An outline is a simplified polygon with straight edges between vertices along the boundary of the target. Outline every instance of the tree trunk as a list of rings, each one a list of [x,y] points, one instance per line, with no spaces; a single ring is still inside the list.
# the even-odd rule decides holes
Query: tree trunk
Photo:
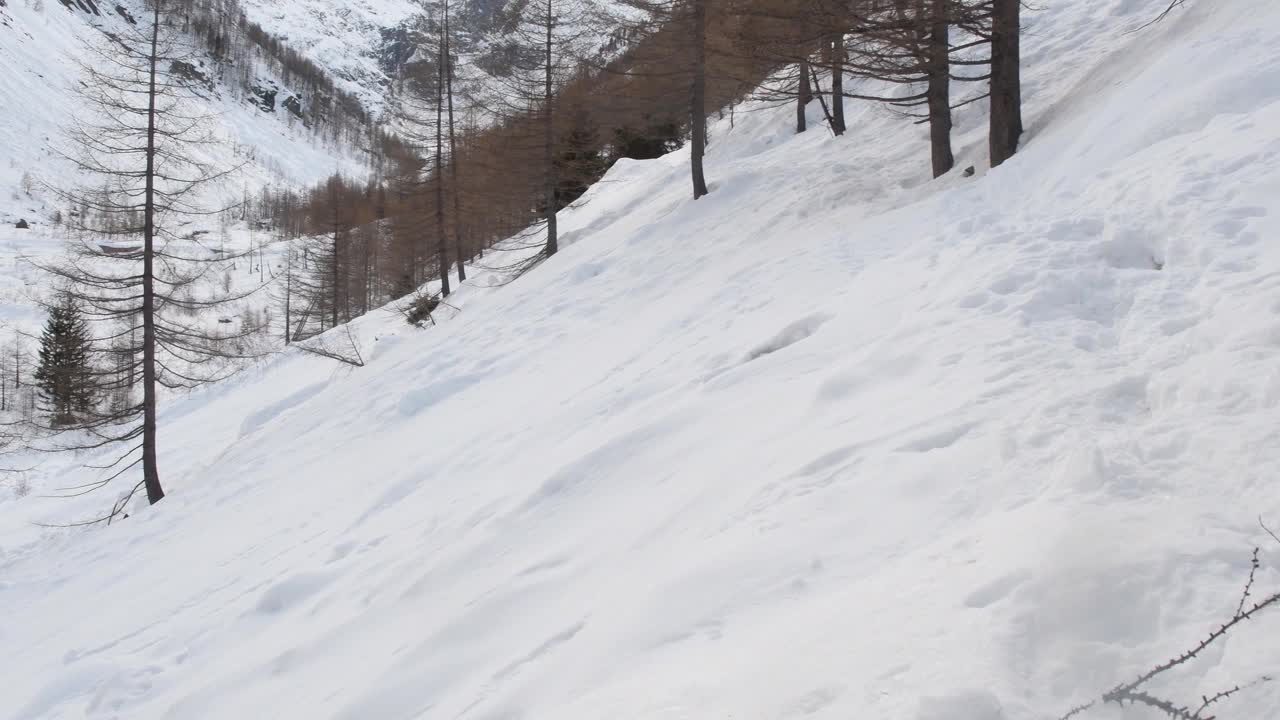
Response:
[[[464,263],[466,259],[463,244],[462,221],[460,202],[461,187],[459,181],[459,162],[456,139],[453,90],[453,72],[451,48],[451,34],[449,16],[449,4],[447,0],[444,4],[444,21],[446,72],[446,86],[448,106],[448,121],[451,177],[453,200],[456,263],[459,283],[466,281],[466,272]]]
[[[1021,112],[1020,73],[1020,0],[993,0],[991,55],[989,151],[991,168],[998,166],[1017,152],[1020,137],[1023,131]]]
[[[293,252],[292,241],[285,241],[289,243],[286,252],[286,280],[284,310],[285,322],[285,331],[284,335],[285,345],[288,346],[291,342],[291,298],[293,289],[293,271],[292,264]]]
[[[832,39],[832,54],[831,58],[832,78],[831,104],[832,124],[833,135],[842,136],[847,131],[844,104],[844,66],[846,58],[844,30],[841,26],[835,32]]]
[[[338,222],[336,218],[337,207],[335,202],[335,219],[333,230],[332,251],[333,255],[332,266],[332,278],[333,287],[332,292],[331,327],[336,327],[339,323],[340,289],[341,285],[340,262],[340,231]]]
[[[435,203],[435,212],[437,235],[437,253],[441,282],[441,297],[447,297],[451,294],[450,281],[450,265],[448,255],[444,210],[443,117],[445,70],[445,48],[443,40],[440,44],[437,85],[436,120]]]
[[[799,70],[799,82],[796,113],[797,111],[797,134],[807,132],[807,107],[812,100],[812,89],[809,77],[810,65],[808,58],[803,58],[800,63]]]
[[[144,217],[142,298],[143,332],[143,458],[143,479],[149,503],[153,505],[163,499],[164,493],[159,479],[157,456],[157,419],[155,289],[154,284],[155,180],[157,67],[160,0],[156,0],[153,6],[153,24],[149,62],[149,84]]]
[[[372,277],[372,238],[370,233],[365,233],[364,239],[362,243],[363,267],[363,293],[361,309],[361,314],[367,313],[372,307],[373,282]]]
[[[706,34],[707,4],[711,0],[694,0],[693,49],[694,55],[690,110],[691,132],[691,168],[694,199],[699,199],[709,193],[704,175],[704,158],[707,141],[706,112]]]
[[[934,178],[939,177],[952,169],[954,162],[950,136],[952,125],[950,101],[949,24],[946,9],[947,0],[931,0],[927,42],[928,82],[927,93],[928,112],[931,135],[931,152]]]
[[[545,217],[547,229],[547,237],[545,251],[548,258],[558,252],[558,234],[557,217],[558,213],[556,193],[558,174],[554,159],[554,115],[553,104],[554,100],[553,83],[553,7],[552,0],[546,0],[545,78],[543,102],[544,124],[545,201],[546,205]]]

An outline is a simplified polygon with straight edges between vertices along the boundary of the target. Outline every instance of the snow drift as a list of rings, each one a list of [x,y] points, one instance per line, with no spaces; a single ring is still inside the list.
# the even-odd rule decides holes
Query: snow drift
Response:
[[[1253,546],[1263,546],[1257,588],[1280,588],[1280,548],[1260,531],[1258,515],[1280,522],[1280,245],[1280,7],[1269,0],[1195,1],[1157,26],[1129,33],[1160,10],[1161,0],[1082,0],[1052,3],[1030,17],[1027,51],[1028,136],[1020,156],[984,174],[982,108],[969,105],[957,116],[958,167],[979,163],[979,175],[930,181],[921,129],[876,107],[854,106],[848,138],[791,134],[789,109],[740,112],[713,125],[712,195],[690,203],[682,156],[620,165],[563,219],[567,249],[511,286],[481,271],[456,295],[461,313],[430,331],[413,331],[388,313],[357,323],[370,363],[356,370],[295,353],[167,408],[160,442],[169,498],[107,531],[37,531],[27,520],[65,521],[109,501],[8,500],[0,513],[0,716],[19,718],[556,718],[870,718],[936,720],[1048,719],[1190,646],[1235,609]],[[1277,617],[1261,618],[1177,673],[1165,689],[1184,702],[1276,670]],[[1222,704],[1220,718],[1276,718],[1280,687],[1265,683]],[[1092,718],[1149,718],[1138,709],[1099,708]]]

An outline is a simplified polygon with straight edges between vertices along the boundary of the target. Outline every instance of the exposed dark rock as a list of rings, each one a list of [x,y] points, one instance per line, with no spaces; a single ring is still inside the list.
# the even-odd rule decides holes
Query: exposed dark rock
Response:
[[[970,177],[974,175],[976,171],[974,166],[970,166],[965,168],[963,172],[963,177]]]
[[[486,73],[494,77],[503,78],[510,76],[514,68],[523,55],[531,51],[522,47],[514,40],[494,41],[473,59],[474,64]]]
[[[19,219],[15,226],[16,229],[29,229],[29,225],[25,219]]]
[[[121,5],[117,4],[114,8],[115,12],[131,24],[136,25],[137,22],[134,16],[125,8]]]
[[[264,112],[272,113],[275,109],[278,90],[273,87],[253,86],[252,93],[251,102]]]
[[[408,27],[403,24],[394,28],[385,28],[381,30],[382,41],[378,56],[379,64],[384,73],[390,76],[397,75],[404,66],[417,52],[418,46],[411,35]]]
[[[213,89],[213,83],[205,73],[198,67],[190,63],[179,60],[173,60],[170,65],[170,73],[190,83],[201,85],[209,89]]]
[[[84,12],[100,16],[101,14],[96,4],[95,0],[61,0],[62,4],[69,9],[75,10],[77,8]]]
[[[283,101],[282,106],[288,111],[299,119],[303,119],[302,106],[300,97],[296,95],[291,95]]]

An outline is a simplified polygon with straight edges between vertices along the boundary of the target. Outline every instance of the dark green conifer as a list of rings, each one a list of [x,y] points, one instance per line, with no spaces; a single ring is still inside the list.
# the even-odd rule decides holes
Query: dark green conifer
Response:
[[[65,295],[51,310],[40,340],[39,361],[35,378],[45,410],[51,414],[53,425],[73,425],[91,412],[95,398],[95,379],[90,362],[91,340],[87,324],[79,307],[71,297]]]

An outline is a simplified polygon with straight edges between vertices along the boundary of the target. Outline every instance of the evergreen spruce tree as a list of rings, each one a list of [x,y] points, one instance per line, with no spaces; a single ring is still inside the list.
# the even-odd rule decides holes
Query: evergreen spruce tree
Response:
[[[71,425],[91,411],[94,400],[94,377],[90,363],[90,338],[87,323],[73,298],[65,296],[51,310],[42,334],[35,377],[45,409],[51,414],[53,425]]]

